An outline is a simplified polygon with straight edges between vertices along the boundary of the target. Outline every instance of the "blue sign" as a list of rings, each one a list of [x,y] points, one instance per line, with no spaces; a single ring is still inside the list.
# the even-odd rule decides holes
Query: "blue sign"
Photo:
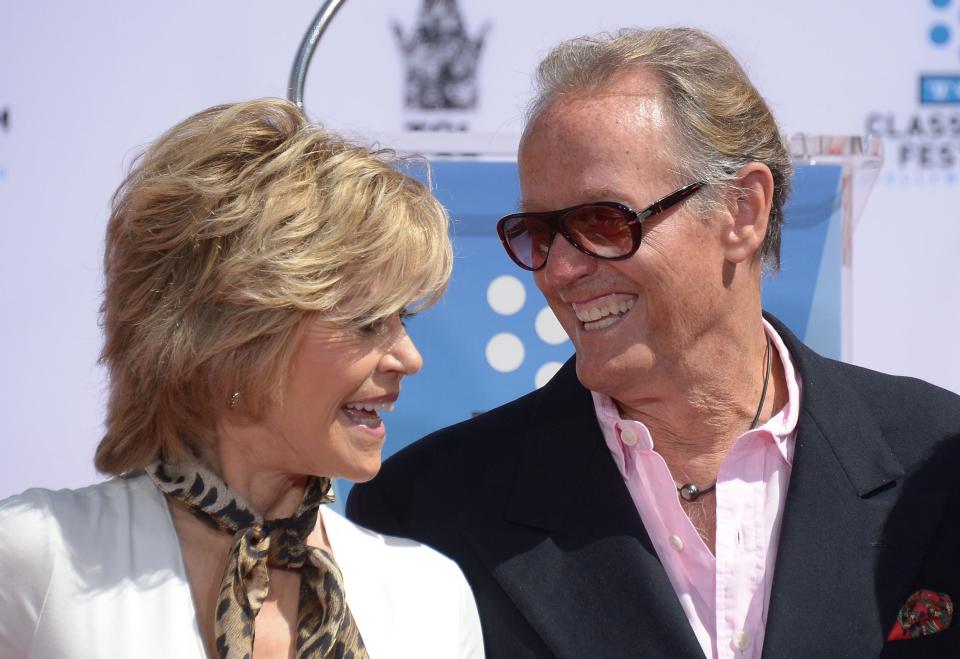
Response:
[[[924,74],[919,77],[920,99],[921,104],[960,104],[960,75],[952,74]]]

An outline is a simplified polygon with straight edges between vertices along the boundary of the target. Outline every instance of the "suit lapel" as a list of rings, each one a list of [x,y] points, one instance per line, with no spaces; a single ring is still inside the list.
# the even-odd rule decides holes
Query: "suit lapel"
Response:
[[[703,655],[599,430],[589,393],[578,383],[572,358],[549,384],[540,390],[522,439],[513,489],[497,515],[465,524],[461,530],[473,551],[548,647],[558,657],[593,656],[695,657]],[[896,548],[898,570],[877,569],[891,511],[898,498],[905,472],[865,402],[849,382],[850,368],[822,358],[805,347],[776,319],[768,317],[784,340],[801,375],[803,387],[793,466],[782,523],[766,626],[763,657],[821,656],[830,647],[830,656],[876,656],[920,565],[922,540]]]
[[[901,573],[884,575],[884,589],[879,586],[877,566],[886,521],[897,498],[904,469],[884,438],[872,414],[837,363],[821,358],[803,345],[772,318],[801,374],[803,388],[794,459],[784,513],[766,627],[763,657],[822,656],[823,648],[831,648],[830,656],[877,656],[897,609],[899,593],[909,587],[913,566],[921,557],[905,551]]]
[[[551,651],[559,657],[615,656],[694,657],[703,655],[599,430],[589,392],[578,384],[573,358],[541,392],[525,433],[516,477],[504,517],[490,519],[487,525],[468,524],[461,530],[474,551]]]

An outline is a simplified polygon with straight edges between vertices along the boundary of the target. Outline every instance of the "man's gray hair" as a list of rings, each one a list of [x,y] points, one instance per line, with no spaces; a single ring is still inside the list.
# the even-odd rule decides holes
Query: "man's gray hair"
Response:
[[[600,91],[618,74],[636,67],[643,67],[659,77],[665,90],[666,106],[676,132],[677,175],[686,182],[703,181],[708,185],[695,201],[707,205],[720,203],[723,193],[736,190],[737,174],[742,167],[752,162],[761,162],[769,167],[773,175],[774,191],[767,232],[760,254],[767,268],[773,272],[779,268],[783,207],[789,194],[792,171],[791,160],[782,135],[768,106],[731,53],[712,36],[694,28],[664,28],[647,30],[627,29],[616,33],[570,39],[554,48],[540,64],[535,79],[537,91],[528,113],[528,121],[532,123],[541,112],[562,96]]]

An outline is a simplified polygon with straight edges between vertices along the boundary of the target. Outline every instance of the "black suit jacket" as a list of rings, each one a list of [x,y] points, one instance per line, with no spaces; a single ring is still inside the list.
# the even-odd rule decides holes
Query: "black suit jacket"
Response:
[[[572,358],[546,386],[498,409],[428,436],[390,458],[374,481],[353,488],[346,511],[352,519],[379,532],[415,538],[457,561],[474,590],[489,658],[702,657],[702,653],[600,432],[589,392],[578,382]],[[922,588],[944,593],[960,602],[960,397],[918,380],[889,376],[822,358],[777,324],[803,380],[793,468],[787,493],[762,657],[960,657],[960,620],[944,631],[917,639],[885,642],[899,610],[911,593]]]

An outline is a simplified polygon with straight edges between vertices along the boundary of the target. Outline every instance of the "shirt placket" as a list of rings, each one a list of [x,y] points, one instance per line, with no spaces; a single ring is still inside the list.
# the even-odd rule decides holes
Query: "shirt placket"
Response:
[[[762,612],[756,609],[764,602],[756,597],[763,592],[764,561],[767,545],[764,520],[766,502],[765,483],[771,443],[767,441],[766,431],[754,431],[739,438],[720,467],[717,486],[716,549],[716,622],[717,626],[716,645],[718,657],[757,657],[761,641]]]
[[[619,423],[628,472],[638,481],[629,489],[633,497],[642,496],[649,504],[641,507],[656,514],[648,532],[664,567],[701,645],[710,646],[715,635],[715,559],[680,504],[674,479],[665,461],[653,448],[652,440],[644,426],[631,422]],[[626,430],[627,442],[622,439]]]

